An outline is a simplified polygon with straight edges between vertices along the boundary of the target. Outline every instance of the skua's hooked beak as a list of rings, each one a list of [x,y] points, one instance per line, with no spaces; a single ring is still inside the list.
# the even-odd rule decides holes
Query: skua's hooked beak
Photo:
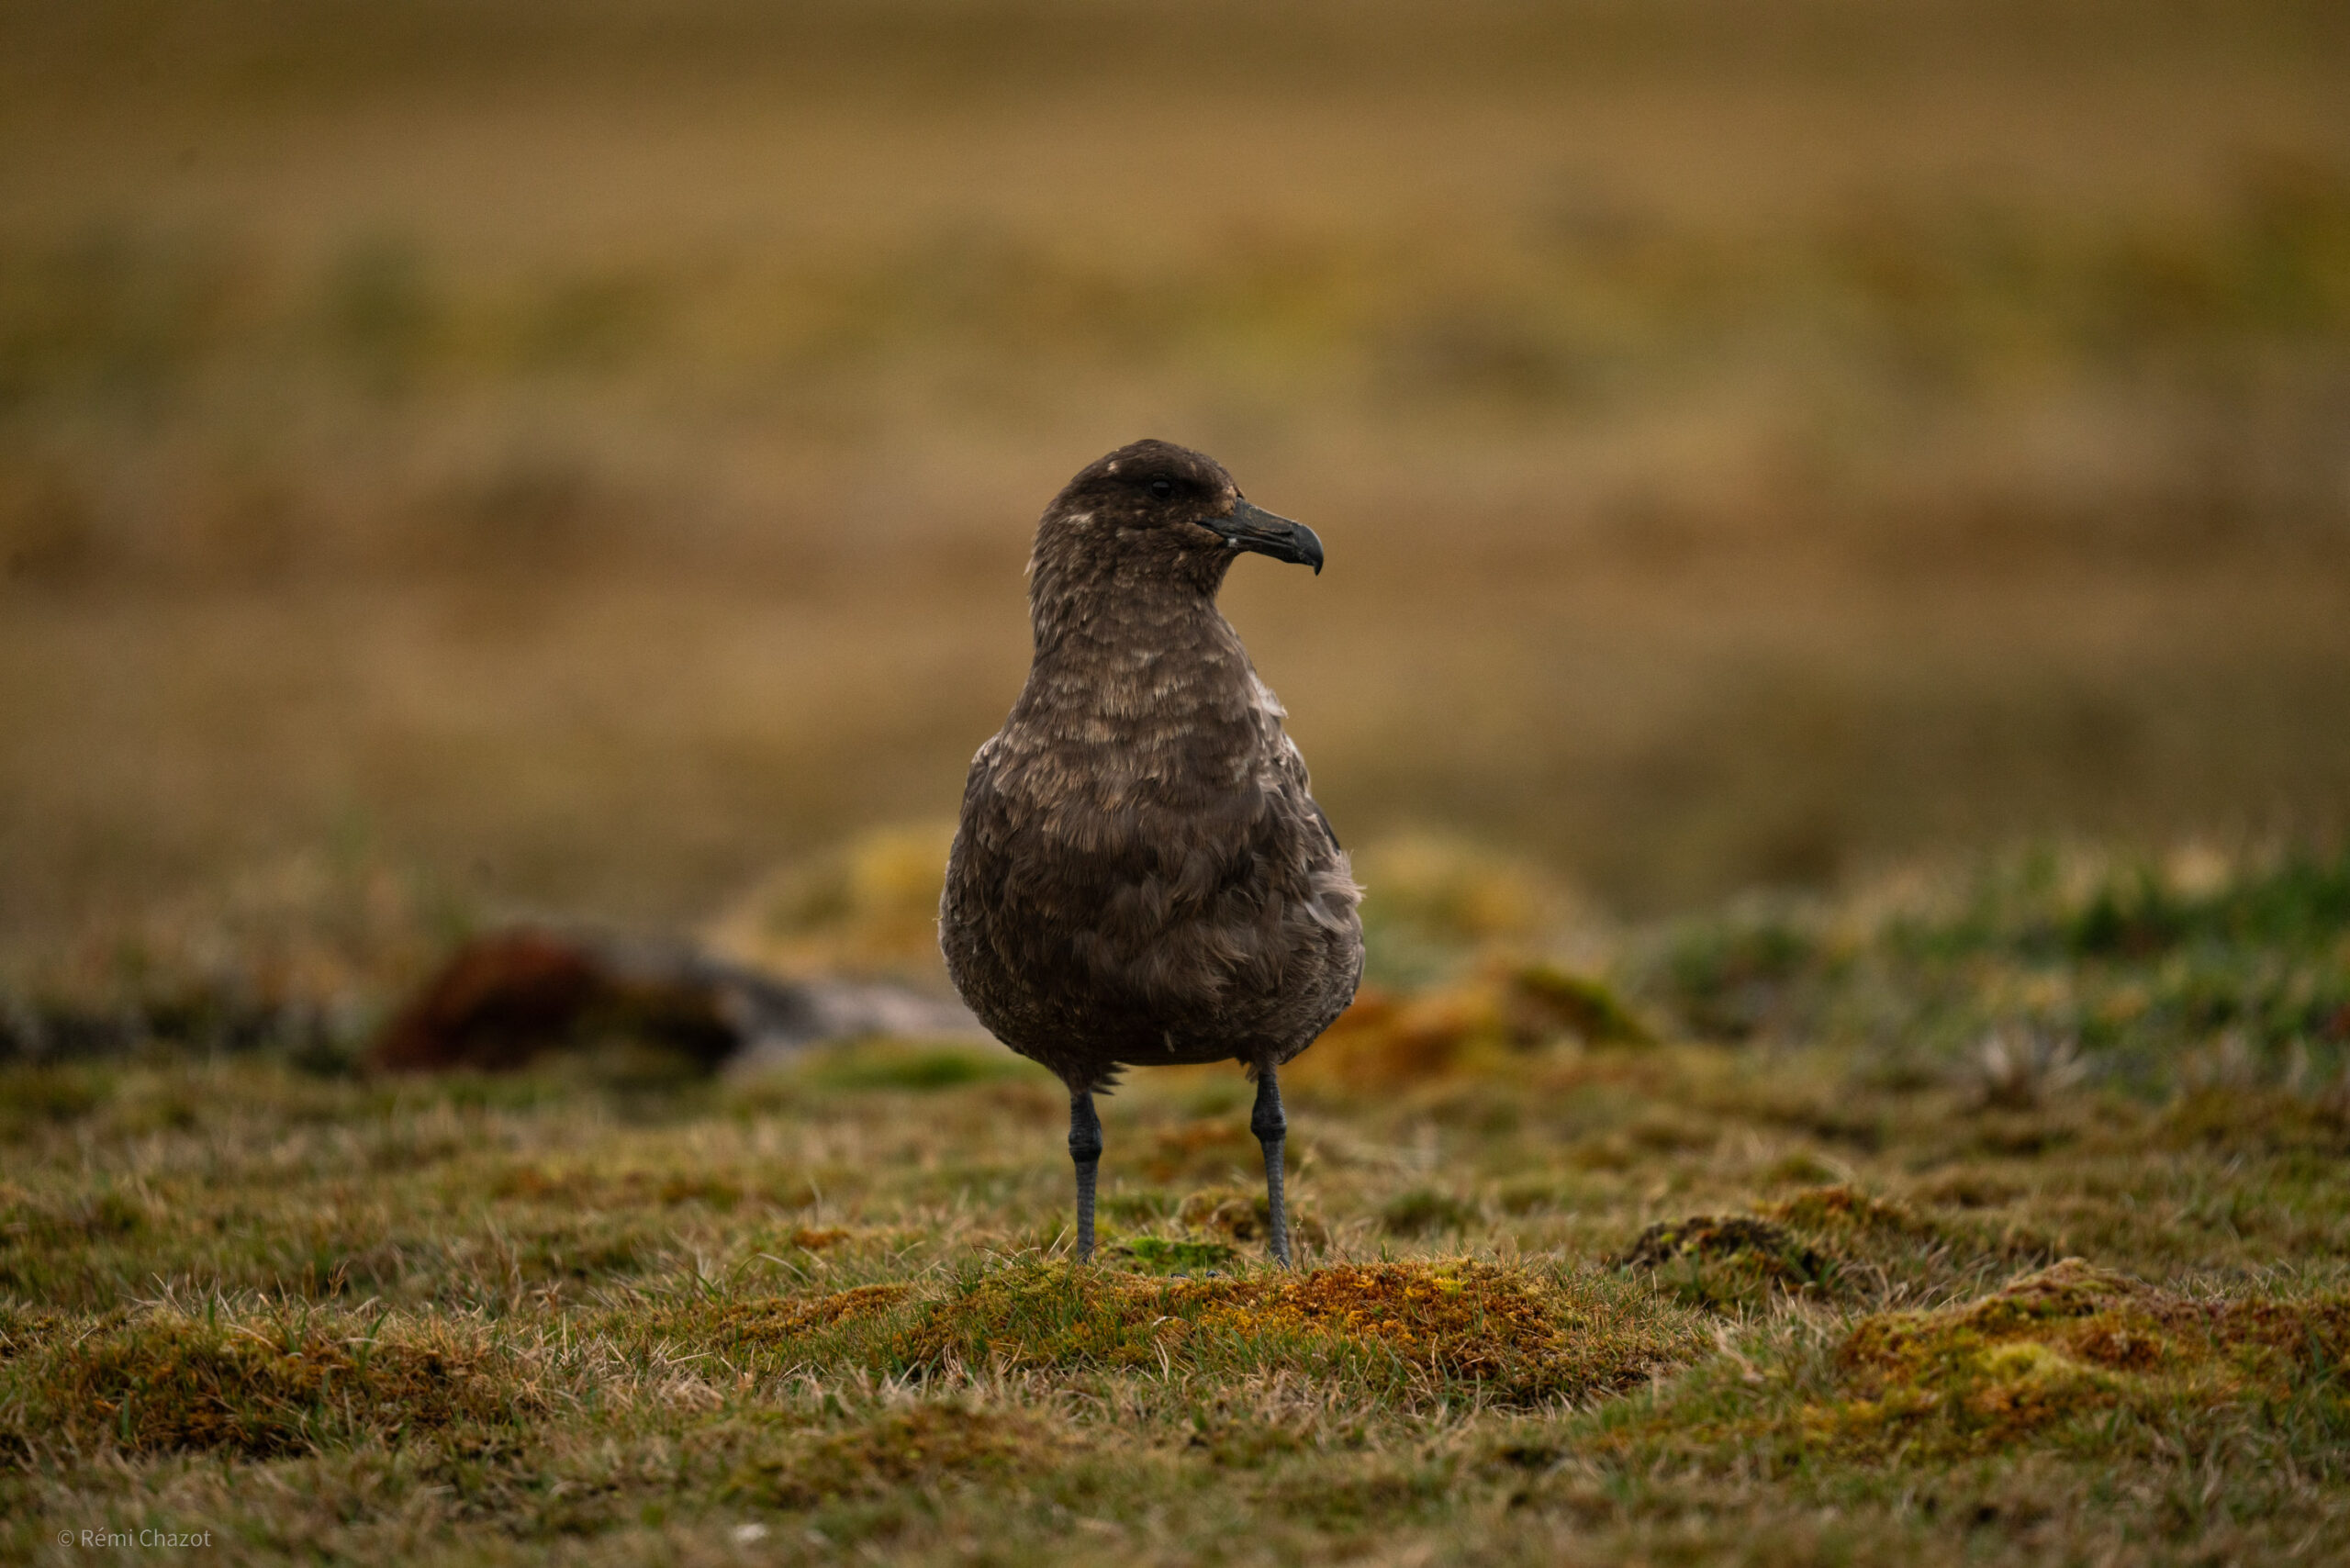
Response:
[[[1325,560],[1323,545],[1311,528],[1269,512],[1242,498],[1236,500],[1231,513],[1206,521],[1205,526],[1218,533],[1231,549],[1263,554],[1287,563],[1310,565],[1318,576]]]

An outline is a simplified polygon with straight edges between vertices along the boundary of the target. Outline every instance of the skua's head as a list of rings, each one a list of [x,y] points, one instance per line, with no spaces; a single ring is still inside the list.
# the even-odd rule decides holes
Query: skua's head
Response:
[[[1106,454],[1075,476],[1048,507],[1039,525],[1031,571],[1040,588],[1073,588],[1081,584],[1141,591],[1158,583],[1214,592],[1231,563],[1245,552],[1322,569],[1322,543],[1311,529],[1250,504],[1222,465],[1203,454],[1159,440],[1142,440]]]

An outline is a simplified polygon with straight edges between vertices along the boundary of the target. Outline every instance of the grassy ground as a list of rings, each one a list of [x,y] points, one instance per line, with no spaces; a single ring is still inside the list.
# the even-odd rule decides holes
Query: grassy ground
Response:
[[[1743,905],[1666,927],[1572,934],[1493,875],[1430,874],[1425,850],[1373,932],[1380,988],[1288,1075],[1305,1272],[1263,1267],[1245,1083],[1231,1070],[1140,1071],[1106,1105],[1105,1255],[1071,1265],[1061,1096],[1008,1055],[877,1040],[766,1077],[709,1082],[575,1062],[514,1079],[370,1082],[342,1069],[334,1041],[8,1068],[0,1087],[0,1554],[83,1562],[61,1530],[210,1530],[213,1554],[251,1561],[425,1553],[471,1561],[1357,1562],[2215,1562],[2340,1560],[2350,1518],[2350,861],[2286,857],[2133,863],[2051,854],[1828,904]]]

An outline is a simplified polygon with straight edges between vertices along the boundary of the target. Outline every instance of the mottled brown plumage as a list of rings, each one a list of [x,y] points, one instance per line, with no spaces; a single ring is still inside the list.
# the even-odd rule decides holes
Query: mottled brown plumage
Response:
[[[1253,1127],[1266,1146],[1276,1256],[1288,1254],[1279,1185],[1282,1123],[1275,1070],[1307,1047],[1352,999],[1363,960],[1356,885],[1273,700],[1214,599],[1231,564],[1245,550],[1320,567],[1321,545],[1310,531],[1253,507],[1213,459],[1170,443],[1145,440],[1104,456],[1074,477],[1043,514],[1029,570],[1035,654],[1027,681],[1002,729],[978,752],[968,777],[942,905],[941,941],[954,982],[979,1018],[1009,1047],[1050,1068],[1069,1086],[1080,1190],[1080,1253],[1091,1253],[1093,1164],[1101,1148],[1091,1096],[1128,1066],[1239,1060],[1259,1078]]]

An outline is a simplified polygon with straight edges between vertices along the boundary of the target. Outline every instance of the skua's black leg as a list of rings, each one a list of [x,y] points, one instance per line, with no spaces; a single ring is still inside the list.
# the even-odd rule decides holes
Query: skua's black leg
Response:
[[[1274,1066],[1268,1063],[1260,1068],[1250,1127],[1263,1148],[1269,1204],[1269,1249],[1273,1259],[1285,1267],[1291,1263],[1290,1241],[1284,1204],[1283,1156],[1286,1125]]]
[[[1075,1166],[1078,1204],[1078,1233],[1077,1254],[1080,1260],[1091,1260],[1095,1249],[1095,1206],[1098,1167],[1103,1146],[1101,1126],[1090,1090],[1071,1092],[1069,1148]]]

